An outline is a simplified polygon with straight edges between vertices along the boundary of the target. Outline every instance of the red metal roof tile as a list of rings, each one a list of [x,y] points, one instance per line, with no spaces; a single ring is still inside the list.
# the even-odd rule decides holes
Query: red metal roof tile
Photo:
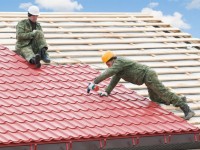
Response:
[[[142,136],[166,134],[176,134],[195,133],[200,131],[200,129],[186,122],[185,120],[162,108],[158,105],[119,84],[109,97],[99,97],[98,93],[93,91],[89,94],[86,93],[86,86],[100,73],[86,65],[43,66],[39,69],[35,69],[19,56],[13,52],[0,45],[0,127],[0,145],[7,145],[19,143],[39,142],[63,140],[85,140],[89,138],[97,138],[104,137],[106,138],[142,135]],[[99,84],[100,88],[104,88],[108,83],[109,79]]]

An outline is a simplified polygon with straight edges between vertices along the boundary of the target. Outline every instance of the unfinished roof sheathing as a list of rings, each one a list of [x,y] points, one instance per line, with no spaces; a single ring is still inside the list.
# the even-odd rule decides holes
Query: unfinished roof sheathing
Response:
[[[164,23],[159,19],[157,19],[147,14],[137,13],[41,13],[41,14],[38,20],[41,24],[45,33],[45,36],[49,45],[49,52],[54,64],[69,64],[84,63],[88,64],[92,67],[101,71],[107,67],[101,63],[100,57],[103,51],[109,49],[114,51],[117,55],[124,56],[150,66],[158,72],[160,80],[174,92],[181,95],[186,95],[188,99],[188,103],[195,112],[196,114],[189,122],[200,128],[200,55],[199,50],[200,44],[200,40],[196,38],[192,38],[190,34],[181,32],[178,28],[171,27],[169,24]],[[14,50],[15,38],[15,26],[19,20],[27,18],[27,13],[5,13],[1,12],[0,15],[0,33],[1,43],[9,48],[9,49]],[[147,91],[145,86],[137,86],[121,81],[125,86],[136,91],[141,95],[147,97]],[[165,108],[173,112],[179,116],[183,116],[183,114],[177,107],[177,109],[171,106],[162,106]]]

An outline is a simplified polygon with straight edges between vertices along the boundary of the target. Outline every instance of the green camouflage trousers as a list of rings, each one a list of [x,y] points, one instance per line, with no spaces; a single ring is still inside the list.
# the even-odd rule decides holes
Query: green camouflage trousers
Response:
[[[176,107],[179,107],[185,105],[185,102],[176,94],[172,92],[160,82],[156,73],[154,70],[149,70],[146,74],[144,82],[148,89],[149,96],[152,101],[159,103],[168,104],[172,104]]]
[[[43,48],[43,47],[47,47],[47,44],[45,39],[44,36],[43,32],[39,30],[37,30],[35,34],[35,35],[31,41],[27,46],[22,48],[17,51],[17,52],[29,62],[31,58],[35,57],[35,54],[37,54],[39,50]],[[48,55],[47,51],[46,54]]]

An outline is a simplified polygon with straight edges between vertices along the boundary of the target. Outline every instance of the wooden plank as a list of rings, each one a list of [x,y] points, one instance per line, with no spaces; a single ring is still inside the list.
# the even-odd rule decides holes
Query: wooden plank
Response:
[[[188,102],[189,101],[193,100],[192,101],[194,102],[197,101],[195,102],[200,102],[200,93],[196,94],[198,95],[187,95]]]
[[[147,44],[129,45],[115,45],[93,45],[87,46],[89,45],[85,45],[77,46],[79,45],[73,46],[70,45],[66,46],[53,46],[49,47],[49,51],[58,51],[56,50],[63,51],[73,51],[86,50],[90,51],[99,50],[127,50],[144,49],[150,49],[155,48],[153,49],[170,48],[179,48],[196,47],[200,47],[200,44],[190,44],[182,43],[184,44],[179,44],[175,43],[177,44],[158,44],[160,45],[154,44]]]
[[[91,22],[86,23],[82,22],[84,23],[56,23],[56,22],[52,24],[46,23],[41,22],[41,25],[44,27],[110,27],[108,26],[113,27],[125,27],[129,26],[132,27],[130,26],[139,27],[147,26],[145,27],[151,26],[166,27],[170,27],[170,25],[166,23],[158,22],[154,23],[148,22],[144,23],[126,22],[128,23],[120,22],[115,22],[117,23],[110,22],[106,22],[98,23],[100,22],[89,23]]]
[[[70,32],[77,33],[101,33],[101,32],[105,33],[114,32],[118,33],[123,32],[148,32],[152,31],[150,32],[163,31],[167,31],[180,32],[180,29],[176,28],[152,28],[154,27],[148,28],[143,27],[139,28],[135,27],[136,28],[131,27],[133,28],[105,28],[107,29],[101,28],[85,28],[84,30],[81,28],[57,28],[56,30],[53,28],[43,28],[43,31],[46,33],[50,32],[55,33],[55,32],[58,33],[66,33],[64,32],[69,33],[67,32],[72,33]],[[16,31],[16,29],[12,28],[0,28],[0,32],[9,33],[17,32]]]
[[[144,39],[146,38],[139,39],[136,38],[132,39],[80,39],[82,40],[77,39],[73,40],[75,39],[70,40],[68,39],[62,39],[58,40],[52,39],[53,40],[47,39],[47,43],[51,45],[64,45],[62,44],[71,45],[76,45],[93,44],[130,44],[150,43],[167,43],[172,42],[170,43],[179,42],[187,42],[196,43],[200,43],[200,39],[196,38],[172,38],[168,39],[164,38],[155,38],[157,39],[149,38]],[[2,44],[9,45],[15,44],[16,40],[14,39],[6,40],[8,39],[3,40],[2,38],[1,42]]]
[[[199,66],[191,67],[186,67],[182,66],[184,67],[178,67],[177,69],[173,68],[169,67],[171,68],[163,68],[165,67],[161,68],[152,68],[155,69],[157,73],[161,75],[162,74],[174,74],[189,73],[199,73],[200,71],[200,67]]]
[[[146,38],[139,39],[136,38],[132,39],[89,39],[73,40],[67,40],[69,39],[63,40],[49,40],[48,42],[51,44],[82,44],[80,45],[85,44],[127,44],[134,43],[132,44],[145,43],[157,43],[162,42],[160,43],[169,42],[187,42],[196,43],[200,43],[200,39],[196,38],[164,38],[157,38],[155,39],[151,38],[147,39],[149,38],[144,39]]]
[[[50,34],[46,33],[45,36],[45,37],[50,38],[80,38],[78,37],[83,38],[96,38],[100,37],[105,38],[117,38],[122,37],[127,38],[125,37],[129,38],[134,37],[132,38],[137,37],[174,37],[172,36],[177,37],[191,37],[191,35],[187,33],[183,33],[179,32],[171,33],[156,32],[154,33],[87,33],[81,34],[77,33],[65,34]]]
[[[195,49],[188,50],[186,49],[148,49],[144,50],[121,50],[123,51],[117,50],[113,50],[113,52],[117,54],[119,56],[142,56],[154,54],[154,55],[158,55],[181,54],[187,54],[187,55],[191,54],[195,54],[199,55],[200,51]],[[66,55],[70,57],[100,57],[102,54],[102,52],[98,50],[90,51],[92,50],[78,50],[76,51],[59,51],[59,53],[56,51],[49,51],[51,56],[57,58],[61,57],[65,57]]]
[[[101,22],[103,21],[116,22],[120,22],[125,21],[129,22],[140,21],[144,21],[145,23],[145,21],[149,22],[147,21],[154,22],[161,22],[160,19],[153,18],[147,17],[149,18],[144,17],[140,18],[132,17],[125,17],[121,18],[117,17],[103,18],[97,18],[91,17],[93,18],[79,17],[81,18],[77,17],[78,18],[74,17],[71,17],[63,16],[63,18],[51,18],[53,17],[49,18],[40,16],[38,19],[39,23],[42,19],[43,22],[92,22],[90,21],[99,22],[97,21]],[[20,20],[28,18],[26,17],[19,17],[9,18],[5,17],[7,18],[0,18],[0,21],[4,21],[9,22],[17,21],[18,22]]]
[[[165,82],[179,81],[184,82],[191,81],[191,82],[195,80],[196,81],[200,79],[200,76],[196,76],[183,74],[169,74],[159,75],[158,73],[158,77],[160,81]],[[126,81],[122,80],[119,81],[122,83],[127,83]],[[199,83],[200,85],[200,82]]]
[[[196,110],[200,110],[200,105],[193,103],[190,104],[191,109]]]
[[[57,18],[59,17],[63,18],[64,17],[76,17],[80,18],[85,17],[92,17],[99,18],[97,17],[104,18],[113,18],[113,16],[116,17],[150,17],[152,18],[153,16],[146,13],[136,12],[129,13],[127,12],[100,12],[102,13],[96,12],[41,12],[40,15],[40,17],[52,18],[53,17]],[[0,12],[0,16],[3,17],[9,17],[13,18],[18,17],[25,17],[27,16],[27,12]]]
[[[158,57],[146,56],[137,57],[139,56],[133,56],[125,57],[131,59],[137,62],[158,62],[163,63],[163,61],[174,61],[189,60],[194,60],[194,63],[196,63],[195,59],[196,60],[200,60],[200,55],[192,56],[178,56],[177,54],[177,57],[168,57],[166,56],[165,58],[157,56]],[[77,55],[76,59],[78,59],[83,62],[86,63],[90,64],[91,63],[101,63],[100,55],[99,57],[88,57],[90,56],[84,57],[80,56],[79,58]],[[55,57],[51,55],[53,59]],[[170,62],[165,62],[168,63]]]
[[[190,60],[194,60],[195,63],[196,61],[200,60],[200,55],[193,56],[187,55],[189,56],[180,56],[182,55],[178,56],[179,55],[168,57],[167,55],[165,56],[160,57],[158,56],[153,57],[151,56],[148,57],[144,56],[139,57],[137,56],[138,57],[134,56],[130,56],[126,58],[128,58],[136,61],[137,62],[158,62],[163,63],[165,60],[167,64],[169,60],[169,62],[171,61],[175,61]]]
[[[178,67],[182,68],[180,67],[186,68],[184,67],[189,67],[194,68],[200,65],[200,62],[196,61],[197,62],[193,61],[185,61],[187,62],[183,61],[175,61],[173,62],[164,63],[158,62],[140,62],[140,63],[147,65],[152,68],[156,69],[157,68],[168,68],[172,67],[173,68]],[[93,64],[95,63],[89,65],[94,66],[96,66],[95,70],[96,69],[103,69],[108,68],[104,65],[100,64]]]
[[[59,51],[91,51],[95,51],[116,50],[127,50],[144,49],[152,49],[171,48],[186,48],[187,50],[187,47],[200,47],[200,44],[189,44],[183,43],[185,44],[167,44],[163,45],[159,44],[160,45],[153,44],[155,45],[151,44],[133,45],[100,45],[80,45],[82,46],[74,45],[76,46],[71,45],[65,46],[61,45],[57,46],[50,46],[48,50],[49,52],[52,51],[54,52]],[[13,45],[4,45],[6,46],[11,50],[15,50],[15,46]]]
[[[190,61],[186,62],[182,61],[176,62],[177,61],[173,62],[164,63],[160,62],[150,62],[152,63],[148,62],[141,62],[141,63],[149,66],[153,68],[168,67],[184,67],[182,66],[187,67],[185,66],[190,67],[194,67],[198,65],[200,65],[200,62]],[[79,62],[90,64],[89,60],[88,62],[81,61]],[[69,63],[67,61],[66,63],[64,59],[61,64]],[[95,64],[92,62],[91,62],[91,63]]]
[[[170,27],[170,25],[169,24],[160,22],[156,23],[138,23],[126,22],[128,23],[121,22],[117,22],[113,24],[113,22],[104,22],[100,23],[98,22],[90,23],[92,22],[83,23],[85,22],[81,23],[71,23],[69,22],[65,23],[67,22],[60,23],[54,22],[56,23],[49,23],[43,22],[41,19],[40,23],[43,28],[52,27],[56,28],[59,27],[76,27],[74,28],[81,27],[88,27],[86,28],[91,27],[107,27],[111,26],[112,27],[116,27],[121,26],[119,27],[133,26],[137,27],[146,26],[146,27],[151,26],[168,27]],[[8,23],[0,24],[0,26],[1,28],[6,27],[11,27],[15,28],[17,23],[17,21],[14,25],[14,23],[12,24]]]
[[[149,37],[153,38],[158,37],[167,37],[165,38],[172,37],[183,37],[187,38],[191,37],[191,35],[187,33],[175,32],[177,33],[165,33],[161,32],[149,33],[83,33],[69,33],[65,34],[61,33],[60,34],[56,32],[54,34],[48,33],[45,32],[45,38],[48,39],[55,39],[72,38],[121,38],[119,37],[128,38],[145,38]],[[15,38],[16,36],[15,32],[13,33],[0,33],[0,38]]]
[[[148,55],[155,56],[153,55],[157,56],[162,55],[167,55],[172,54],[170,55],[181,54],[188,54],[186,55],[193,54],[197,54],[197,56],[200,52],[199,50],[195,49],[187,50],[189,49],[147,49],[145,50],[135,50],[129,51],[131,50],[117,51],[113,50],[113,51],[116,55],[123,56],[141,56],[139,55],[143,56]]]
[[[173,61],[165,63],[163,62],[164,63],[160,62],[139,62],[141,63],[149,66],[153,68],[168,67],[192,67],[199,66],[200,64],[200,62],[198,61],[194,62],[196,61],[180,61],[176,62],[178,61],[171,62]]]
[[[160,50],[155,49],[157,50],[146,50],[140,51],[142,50],[137,50],[129,51],[131,50],[117,51],[112,51],[118,56],[135,56],[133,57],[140,56],[151,55],[153,54],[157,56],[161,55],[178,54],[186,54],[190,56],[187,58],[192,57],[188,54],[197,54],[198,56],[196,57],[200,57],[199,55],[198,55],[200,52],[199,50],[191,49],[193,50],[176,50],[172,49]],[[102,54],[102,52],[98,51],[75,51],[77,52],[71,51],[65,52],[62,51],[58,53],[56,52],[50,52],[50,56],[55,57],[53,58],[65,57],[66,55],[70,57],[80,57],[78,58],[85,57],[100,57]]]
[[[163,80],[163,84],[167,87],[174,89],[181,88],[193,88],[198,87],[196,88],[200,87],[200,82],[192,80],[187,80],[189,81],[172,81],[164,82]],[[121,83],[125,83],[124,84],[127,88],[137,90],[146,89],[146,86],[144,85],[139,86],[129,83],[125,82],[121,82]]]
[[[200,71],[200,67],[196,66],[192,67],[182,66],[177,68],[179,69],[175,69],[175,67],[170,67],[172,66],[168,67],[166,66],[161,68],[157,67],[156,69],[156,67],[152,67],[159,75],[164,74],[175,74],[188,73],[186,72],[191,73],[199,73]],[[107,67],[106,65],[102,64],[90,64],[91,67],[100,71],[102,71],[106,69]]]
[[[194,87],[196,88],[183,88],[173,89],[172,91],[180,95],[187,95],[190,94],[188,95],[195,94],[199,93],[200,88],[198,87]],[[137,90],[137,93],[141,94],[143,96],[148,96],[148,94],[147,90]]]
[[[52,62],[56,64],[79,64],[80,62],[80,61],[76,59],[66,58],[61,58],[59,59],[51,59]]]

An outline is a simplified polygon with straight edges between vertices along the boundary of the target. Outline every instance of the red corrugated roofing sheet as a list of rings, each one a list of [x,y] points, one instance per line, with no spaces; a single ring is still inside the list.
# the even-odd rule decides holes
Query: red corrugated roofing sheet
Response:
[[[89,94],[86,93],[86,86],[100,73],[87,65],[43,66],[39,69],[35,69],[19,56],[5,47],[0,46],[0,145],[7,144],[37,142],[41,142],[63,140],[85,140],[90,138],[94,139],[104,137],[120,137],[140,135],[148,136],[149,135],[185,133],[199,132],[199,128],[192,125],[168,111],[163,109],[158,105],[119,84],[109,97],[99,97],[97,92],[93,91]],[[108,83],[108,79],[100,84],[100,88],[104,88]]]

